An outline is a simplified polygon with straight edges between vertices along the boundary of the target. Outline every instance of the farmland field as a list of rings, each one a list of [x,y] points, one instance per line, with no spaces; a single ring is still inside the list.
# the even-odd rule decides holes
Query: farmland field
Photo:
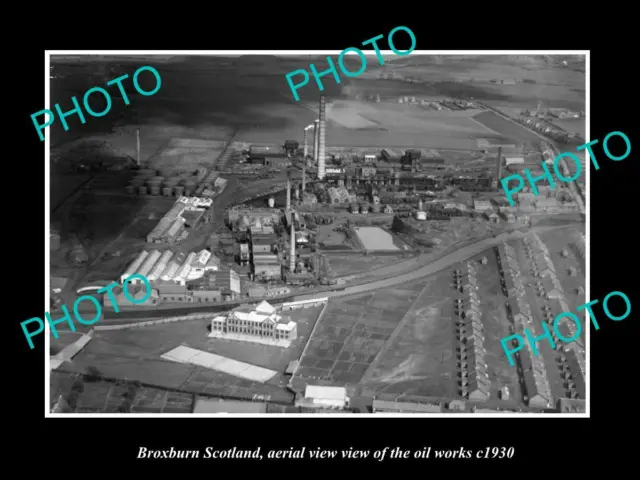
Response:
[[[541,139],[531,132],[505,119],[492,112],[483,112],[473,117],[474,119],[492,130],[498,132],[508,139],[520,142],[539,142]]]

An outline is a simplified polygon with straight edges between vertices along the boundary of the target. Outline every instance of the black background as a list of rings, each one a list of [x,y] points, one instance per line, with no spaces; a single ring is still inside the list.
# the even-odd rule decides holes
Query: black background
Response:
[[[5,303],[6,347],[4,370],[14,379],[4,383],[6,456],[27,471],[43,469],[46,475],[122,475],[159,472],[216,476],[237,475],[248,467],[266,476],[269,469],[286,476],[305,475],[328,468],[338,477],[357,474],[365,467],[401,475],[427,477],[443,471],[456,478],[465,470],[501,476],[566,476],[597,465],[615,475],[632,457],[638,366],[634,355],[637,308],[638,260],[638,172],[636,154],[635,59],[630,50],[634,31],[619,23],[626,14],[619,9],[615,24],[603,12],[579,18],[575,12],[560,12],[555,5],[517,4],[526,13],[473,13],[461,5],[452,12],[435,12],[425,3],[423,13],[398,4],[394,22],[385,22],[387,5],[365,5],[352,13],[325,5],[309,3],[271,9],[272,19],[244,4],[244,14],[225,12],[227,6],[211,4],[191,8],[182,18],[174,11],[179,5],[155,6],[136,20],[127,8],[106,7],[88,24],[65,15],[57,20],[45,13],[47,25],[29,27],[33,34],[6,60],[4,80],[11,93],[4,100],[12,104],[6,115],[5,143],[12,146],[3,161],[7,177],[17,173],[30,176],[29,188],[5,181]],[[343,49],[402,25],[408,26],[416,34],[418,50],[578,49],[591,51],[591,139],[601,139],[612,130],[624,131],[632,141],[632,154],[620,163],[606,159],[599,145],[600,171],[591,170],[590,196],[591,299],[601,299],[613,289],[627,293],[634,309],[622,323],[606,320],[598,307],[601,330],[591,329],[591,419],[381,418],[366,415],[356,418],[281,418],[229,419],[163,418],[44,419],[44,336],[38,337],[35,350],[29,350],[19,322],[43,314],[42,282],[44,269],[43,226],[44,204],[44,142],[40,142],[29,115],[44,108],[44,50],[81,49],[212,49]],[[261,460],[136,460],[138,447],[196,449],[213,448],[254,448],[268,448],[311,447],[368,449],[401,448],[479,449],[488,446],[514,446],[516,453],[512,460],[358,460]],[[396,48],[407,49],[398,36]]]

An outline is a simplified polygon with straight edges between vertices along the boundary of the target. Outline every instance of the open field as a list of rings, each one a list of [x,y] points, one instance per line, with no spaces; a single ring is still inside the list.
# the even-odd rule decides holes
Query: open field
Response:
[[[476,121],[501,134],[506,138],[519,142],[539,142],[540,138],[531,132],[507,120],[506,120],[492,112],[483,112],[473,117]]]
[[[375,256],[377,255],[352,255],[354,254],[342,255],[322,252],[325,254],[330,266],[331,273],[331,277],[337,277],[360,273],[368,273],[374,269],[389,265],[396,264],[399,260],[397,256],[385,255]]]
[[[188,393],[168,391],[149,387],[138,387],[98,380],[92,382],[84,380],[82,391],[77,399],[75,413],[118,413],[124,410],[133,413],[191,413],[193,406],[193,395]],[[53,406],[61,395],[69,398],[76,375],[53,371],[51,375],[51,405]]]
[[[354,385],[358,383],[404,315],[418,296],[422,288],[421,284],[414,284],[392,289],[386,289],[341,301],[329,303],[328,308],[313,334],[300,361],[300,366],[292,380],[295,390],[302,389],[307,382],[314,384],[320,383],[335,385]]]
[[[169,388],[179,388],[197,393],[203,392],[207,393],[251,398],[255,394],[261,394],[276,399],[289,400],[291,396],[282,389],[286,381],[283,375],[276,376],[266,384],[253,382],[201,367],[167,361],[160,358],[162,354],[182,344],[220,354],[226,354],[237,360],[244,361],[248,359],[271,361],[271,365],[286,365],[285,359],[278,357],[279,353],[266,347],[261,349],[254,345],[240,345],[235,349],[223,346],[220,351],[216,347],[225,341],[211,339],[207,337],[208,320],[196,320],[130,330],[98,331],[84,350],[76,356],[72,362],[64,365],[67,369],[82,372],[89,365],[96,367],[107,377],[123,377]],[[256,348],[260,353],[251,357],[250,348]]]
[[[568,132],[573,133],[579,134],[581,138],[586,138],[586,123],[584,119],[554,119],[551,123],[563,129]]]
[[[369,368],[363,380],[362,388],[364,393],[375,396],[383,393],[406,394],[435,397],[448,397],[452,395],[452,373],[451,369],[453,344],[452,303],[453,292],[447,291],[449,272],[443,272],[421,283],[422,289],[419,296],[405,313],[401,321],[385,345],[379,352],[375,362]]]

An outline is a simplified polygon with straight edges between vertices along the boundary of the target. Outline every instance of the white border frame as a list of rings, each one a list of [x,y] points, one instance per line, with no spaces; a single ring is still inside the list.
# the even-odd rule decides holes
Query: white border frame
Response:
[[[48,322],[45,322],[45,350],[45,418],[227,418],[231,417],[268,418],[312,418],[329,417],[348,418],[352,417],[369,419],[390,417],[421,418],[590,418],[591,383],[590,378],[590,329],[586,327],[586,387],[587,393],[585,413],[573,414],[549,413],[545,414],[531,413],[499,414],[481,413],[401,414],[384,413],[368,414],[232,414],[143,414],[128,413],[124,414],[111,414],[107,413],[93,414],[85,413],[59,414],[51,413],[50,400],[50,339]],[[50,110],[50,55],[84,55],[88,56],[107,55],[121,55],[129,57],[137,55],[185,55],[222,55],[339,55],[341,50],[280,50],[262,51],[240,50],[172,50],[156,51],[134,50],[105,50],[93,51],[71,50],[46,50],[45,55],[45,108]],[[414,50],[412,54],[425,55],[585,55],[585,140],[590,143],[590,51],[586,50],[441,50],[434,51],[423,50]],[[50,133],[46,130],[45,138],[45,313],[49,310],[50,272]],[[585,199],[586,209],[585,229],[586,243],[586,261],[585,301],[590,302],[590,160],[585,151],[586,187]],[[393,55],[392,50],[381,50],[382,55]],[[366,50],[365,55],[376,55],[372,50]]]

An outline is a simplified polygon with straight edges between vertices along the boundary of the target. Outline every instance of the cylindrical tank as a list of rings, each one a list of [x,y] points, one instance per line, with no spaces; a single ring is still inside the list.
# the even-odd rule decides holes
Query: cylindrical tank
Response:
[[[125,187],[125,192],[130,195],[134,194],[135,190],[135,186],[133,185],[129,185]]]
[[[145,186],[140,186],[139,185],[138,190],[139,195],[146,195],[147,193],[147,187]]]
[[[174,195],[177,197],[184,196],[184,191],[185,191],[184,187],[180,186],[176,186],[174,189]]]
[[[170,187],[166,187],[162,188],[162,192],[163,196],[167,196],[168,197],[172,195],[172,190],[174,190]]]
[[[269,197],[268,202],[269,209],[270,208],[274,208],[275,204],[275,201],[273,197]]]
[[[373,213],[379,213],[381,209],[381,207],[379,203],[374,203],[371,208]]]
[[[134,186],[137,187],[142,185],[145,183],[145,179],[136,177],[137,178],[133,178],[130,183]]]
[[[149,178],[151,179],[149,180],[158,181],[164,181],[165,179],[165,177],[163,176],[154,176]]]
[[[158,185],[153,185],[149,187],[149,191],[151,195],[159,195],[160,193],[160,186]]]

